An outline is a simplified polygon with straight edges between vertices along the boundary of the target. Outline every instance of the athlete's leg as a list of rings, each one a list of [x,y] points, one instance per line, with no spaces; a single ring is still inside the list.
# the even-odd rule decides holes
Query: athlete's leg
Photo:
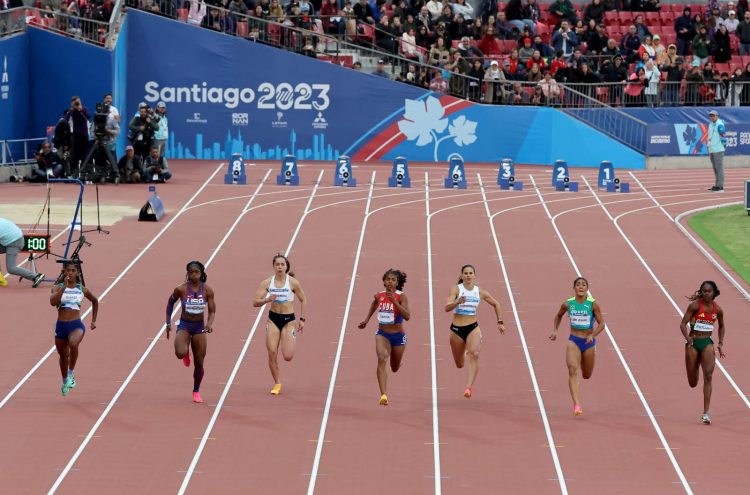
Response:
[[[700,363],[700,356],[695,348],[691,346],[685,346],[685,359],[688,382],[691,388],[695,388],[698,384]]]
[[[569,386],[571,397],[575,406],[580,405],[579,390],[579,381],[578,376],[581,366],[581,352],[577,345],[573,341],[568,341],[566,349],[566,362],[569,374]]]
[[[290,361],[293,359],[296,348],[296,337],[297,333],[296,328],[296,323],[293,321],[284,326],[280,336],[280,346],[282,355],[285,361]]]
[[[69,350],[68,343],[67,339],[61,339],[55,338],[55,344],[57,351],[59,355],[59,363],[60,369],[62,376],[63,381],[65,381],[67,377],[68,366],[69,360]]]
[[[407,346],[405,345],[396,346],[391,348],[390,361],[390,365],[392,372],[396,373],[400,369],[404,353]]]
[[[715,356],[713,344],[710,344],[704,348],[701,355],[700,364],[702,368],[704,381],[703,385],[704,405],[704,413],[708,413],[710,408],[710,404],[712,392],[712,377],[715,367]]]
[[[79,346],[84,336],[84,331],[80,329],[76,329],[68,335],[68,347],[70,352],[69,355],[68,370],[74,370],[77,362]]]
[[[582,377],[585,379],[589,379],[592,375],[594,370],[596,350],[595,346],[593,346],[584,351],[581,356],[581,365]]]
[[[194,392],[198,392],[204,375],[204,363],[207,347],[207,339],[205,333],[193,335],[191,339],[194,364],[194,371],[193,375],[194,379]]]
[[[481,329],[478,327],[468,335],[466,343],[466,353],[469,359],[467,388],[471,389],[476,379],[478,372],[478,362],[482,341]]]
[[[376,373],[381,395],[387,394],[387,370],[386,368],[390,358],[391,352],[391,345],[387,338],[386,338],[381,335],[375,335],[377,360],[378,358]]]
[[[281,337],[281,331],[269,320],[267,324],[266,335],[266,345],[268,356],[268,364],[275,384],[280,384],[279,375],[279,369],[277,360],[277,356]]]
[[[450,337],[450,344],[453,357],[457,368],[463,368],[464,364],[465,355],[466,349],[466,342],[455,334],[456,333],[451,332]]]
[[[189,355],[190,345],[190,335],[189,331],[185,330],[179,330],[175,333],[174,344],[175,354],[178,359],[182,359]]]

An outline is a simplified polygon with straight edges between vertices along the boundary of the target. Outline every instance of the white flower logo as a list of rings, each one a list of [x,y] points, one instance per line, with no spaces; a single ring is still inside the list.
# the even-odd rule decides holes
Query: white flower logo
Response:
[[[405,106],[404,119],[398,122],[399,129],[409,141],[416,141],[417,146],[425,146],[434,141],[434,160],[438,162],[438,147],[442,141],[453,138],[455,144],[459,146],[470,145],[477,140],[476,132],[477,122],[468,121],[465,116],[460,116],[449,123],[449,119],[445,117],[445,109],[437,98],[430,96],[424,101],[414,100],[405,100]],[[448,135],[439,138],[438,134],[444,133],[447,127]]]

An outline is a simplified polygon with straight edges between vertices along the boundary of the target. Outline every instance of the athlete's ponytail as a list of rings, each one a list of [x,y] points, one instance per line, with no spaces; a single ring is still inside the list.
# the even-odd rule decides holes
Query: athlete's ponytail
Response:
[[[476,271],[475,267],[471,264],[466,264],[461,267],[461,274],[467,268],[471,268],[476,274]],[[462,274],[459,278],[457,284],[458,282],[459,285],[464,283]]]
[[[398,269],[390,268],[383,275],[382,279],[385,283],[385,279],[390,275],[394,275],[397,279],[397,283],[396,290],[402,290],[406,282],[407,278],[406,273]]]
[[[194,267],[198,268],[201,273],[200,277],[200,281],[204,283],[207,281],[207,276],[204,265],[200,262],[195,260],[190,262],[186,266],[186,271],[189,272],[193,266]],[[188,280],[188,276],[186,274],[186,281]]]
[[[701,293],[704,286],[707,285],[711,286],[714,292],[713,300],[720,295],[720,291],[717,286],[715,282],[711,280],[706,281],[702,282],[698,289],[695,293],[687,297],[691,301],[695,301],[702,298],[702,294]]]

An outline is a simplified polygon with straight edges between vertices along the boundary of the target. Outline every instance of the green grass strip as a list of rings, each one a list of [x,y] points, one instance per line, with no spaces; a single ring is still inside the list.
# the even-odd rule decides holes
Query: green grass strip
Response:
[[[729,266],[750,285],[750,217],[743,205],[734,205],[701,212],[689,218],[688,224]]]

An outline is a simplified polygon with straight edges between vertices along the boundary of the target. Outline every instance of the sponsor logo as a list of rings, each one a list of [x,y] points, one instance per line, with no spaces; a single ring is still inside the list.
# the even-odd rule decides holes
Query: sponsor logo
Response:
[[[232,125],[237,126],[247,126],[249,123],[249,117],[248,113],[232,113]]]
[[[5,55],[3,65],[3,70],[0,88],[0,99],[8,99],[10,90],[9,79],[7,67],[8,65],[7,57]]]
[[[201,118],[201,114],[199,112],[195,112],[192,117],[187,118],[186,121],[188,123],[196,123],[205,124],[209,121],[205,118]]]
[[[287,128],[288,126],[288,122],[283,118],[284,116],[283,112],[277,112],[276,115],[276,119],[272,121],[272,127],[277,128]]]
[[[324,117],[323,118],[322,112],[318,112],[318,113],[312,124],[312,127],[316,129],[325,129],[328,127],[328,123]]]
[[[652,135],[650,138],[650,144],[671,144],[671,136],[669,135]]]

